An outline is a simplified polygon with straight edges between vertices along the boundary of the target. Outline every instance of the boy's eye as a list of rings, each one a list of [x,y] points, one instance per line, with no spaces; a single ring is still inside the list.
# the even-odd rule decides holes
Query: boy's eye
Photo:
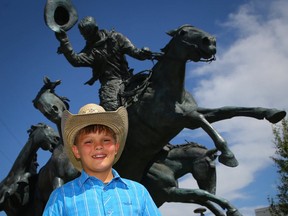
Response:
[[[91,144],[92,142],[92,140],[88,140],[84,141],[84,144]]]
[[[111,142],[111,139],[104,139],[104,143]]]

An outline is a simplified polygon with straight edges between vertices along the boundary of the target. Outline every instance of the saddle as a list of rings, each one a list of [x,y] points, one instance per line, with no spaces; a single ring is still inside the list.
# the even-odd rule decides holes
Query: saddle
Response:
[[[126,108],[137,102],[139,99],[143,94],[151,82],[151,80],[152,70],[144,70],[134,75],[121,83],[119,94],[118,96],[120,101],[120,104]]]

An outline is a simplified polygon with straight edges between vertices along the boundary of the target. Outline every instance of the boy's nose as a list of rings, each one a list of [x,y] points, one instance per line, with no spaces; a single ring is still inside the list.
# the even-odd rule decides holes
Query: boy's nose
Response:
[[[96,150],[100,150],[103,149],[103,145],[100,143],[96,143],[95,142],[94,147]]]

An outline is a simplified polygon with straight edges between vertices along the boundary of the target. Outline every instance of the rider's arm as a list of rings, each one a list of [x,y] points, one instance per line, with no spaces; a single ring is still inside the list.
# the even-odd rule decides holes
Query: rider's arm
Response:
[[[55,34],[57,39],[60,43],[60,45],[57,52],[59,54],[64,54],[64,55],[71,65],[75,67],[91,67],[92,64],[94,60],[92,56],[91,55],[87,55],[86,53],[81,51],[79,54],[75,53],[67,35],[65,31],[60,31],[62,32],[56,32]]]
[[[152,52],[147,48],[138,49],[135,45],[132,44],[132,43],[127,37],[120,33],[116,32],[115,31],[114,36],[115,38],[120,47],[123,54],[126,54],[130,56],[139,60],[151,59],[152,57]]]

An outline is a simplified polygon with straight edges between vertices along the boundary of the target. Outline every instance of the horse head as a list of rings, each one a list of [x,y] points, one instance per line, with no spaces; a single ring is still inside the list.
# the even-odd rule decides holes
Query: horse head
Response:
[[[194,166],[192,168],[192,174],[193,176],[197,181],[199,188],[207,191],[213,194],[216,194],[216,169],[215,160],[217,157],[216,153],[218,149],[214,149],[208,150],[205,147],[205,154],[197,160],[194,162]]]
[[[59,143],[60,139],[59,135],[50,127],[43,123],[39,123],[39,124],[31,126],[28,130],[29,138],[27,142],[23,147],[21,151],[18,155],[11,169],[5,179],[0,182],[0,211],[3,210],[9,215],[27,215],[23,214],[23,210],[28,206],[33,196],[31,193],[33,193],[37,176],[37,169],[38,165],[37,160],[37,152],[39,148],[52,151]]]
[[[69,99],[65,97],[61,97],[56,94],[55,93],[55,88],[62,82],[59,80],[54,81],[56,82],[51,82],[49,78],[48,77],[44,77],[43,82],[44,80],[44,85],[40,90],[34,100],[32,101],[35,108],[39,110],[45,117],[54,123],[59,127],[61,120],[62,114],[64,110],[69,109]]]
[[[190,60],[195,62],[202,61],[211,61],[215,60],[216,48],[216,39],[208,33],[195,27],[191,25],[183,25],[178,28],[173,30],[168,31],[167,34],[173,38],[162,50],[168,57],[185,61]]]
[[[174,145],[170,146],[170,150],[167,156],[168,159],[178,161],[182,163],[180,175],[185,175],[183,174],[191,173],[198,184],[199,188],[207,191],[215,195],[216,189],[216,171],[215,160],[217,156],[216,154],[217,150],[215,149],[208,150],[207,148],[197,143],[189,142],[190,143],[179,145]]]
[[[60,142],[60,138],[58,133],[51,127],[47,125],[42,123],[38,123],[37,125],[32,125],[30,129],[27,131],[29,134],[29,139],[31,139],[33,143],[38,144],[40,148],[41,148],[44,150],[48,150],[52,152],[59,144]]]

